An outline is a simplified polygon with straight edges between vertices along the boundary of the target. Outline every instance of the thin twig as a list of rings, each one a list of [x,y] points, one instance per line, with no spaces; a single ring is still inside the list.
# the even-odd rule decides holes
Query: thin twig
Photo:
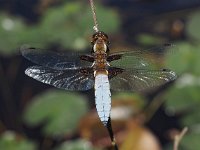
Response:
[[[98,30],[98,26],[96,14],[95,6],[93,0],[89,0],[90,2],[92,12],[94,23],[94,27],[93,28],[95,32],[96,32],[100,31]]]
[[[181,133],[175,136],[174,143],[174,148],[172,149],[177,150],[178,150],[178,148],[179,144],[183,137],[186,133],[188,131],[188,127],[185,127],[181,132]]]

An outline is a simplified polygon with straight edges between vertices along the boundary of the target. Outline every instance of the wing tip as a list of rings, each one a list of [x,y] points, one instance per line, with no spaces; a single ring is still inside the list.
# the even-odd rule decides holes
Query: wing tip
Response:
[[[177,75],[175,72],[169,69],[164,68],[163,70],[162,68],[162,71],[167,72],[171,75],[169,79],[171,80],[169,81],[172,81],[176,79],[177,79],[178,76]]]

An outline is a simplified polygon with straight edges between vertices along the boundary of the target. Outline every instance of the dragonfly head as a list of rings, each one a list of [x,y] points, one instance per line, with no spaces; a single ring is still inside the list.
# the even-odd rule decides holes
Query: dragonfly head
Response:
[[[109,44],[109,42],[107,34],[103,33],[105,32],[99,31],[97,32],[94,34],[93,34],[91,43],[93,46],[93,48],[94,52],[98,50],[104,50],[106,52],[108,48],[107,48]]]

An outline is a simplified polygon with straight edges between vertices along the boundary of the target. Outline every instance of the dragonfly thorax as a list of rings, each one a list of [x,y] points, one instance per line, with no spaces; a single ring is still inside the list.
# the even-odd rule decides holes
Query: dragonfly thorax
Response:
[[[102,53],[107,52],[107,45],[100,39],[101,40],[97,40],[94,45],[93,48],[94,52],[97,53]]]
[[[107,58],[108,46],[107,46],[109,42],[108,41],[108,37],[104,32],[98,31],[100,32],[95,33],[92,38],[93,38],[92,42],[91,42],[93,45],[93,50],[94,54],[93,54],[95,62],[94,60],[94,66],[93,66],[97,71],[102,70],[106,70],[108,62],[107,63]]]
[[[99,53],[103,52],[107,52],[108,48],[107,48],[108,46],[107,45],[109,44],[108,37],[104,32],[100,31],[96,33],[95,33],[92,38],[92,42],[91,42],[93,46],[93,51]]]
[[[98,71],[102,70],[106,70],[108,66],[107,57],[107,53],[106,52],[102,53],[104,52],[100,53],[96,53],[95,51],[94,56],[95,59],[94,64],[94,69]]]

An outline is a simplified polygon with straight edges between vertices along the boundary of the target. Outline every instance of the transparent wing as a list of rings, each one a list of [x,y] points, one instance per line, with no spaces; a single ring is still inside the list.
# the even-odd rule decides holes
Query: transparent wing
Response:
[[[59,70],[51,69],[46,67],[40,66],[33,66],[26,69],[25,74],[41,82],[51,85],[55,86],[55,87],[67,90],[78,90],[80,91],[87,90],[91,89],[94,85],[94,79],[93,74],[89,74],[81,73],[82,71],[78,69],[63,70]]]
[[[112,67],[129,68],[135,68],[142,69],[140,68],[150,67],[161,61],[162,61],[163,56],[166,54],[170,54],[175,52],[176,50],[177,52],[177,48],[175,45],[171,44],[163,44],[163,45],[149,49],[145,50],[127,51],[114,53],[109,55],[107,60]]]
[[[83,67],[90,67],[93,61],[93,56],[84,54],[72,53],[58,53],[50,51],[47,51],[30,47],[25,45],[26,46],[22,46],[20,50],[21,50],[22,55],[27,59],[39,65],[45,66],[50,68],[59,70],[72,69],[77,69]],[[86,60],[81,59],[82,57],[86,58]]]
[[[153,70],[139,69],[133,70],[135,69],[125,69],[127,70],[122,69],[121,72],[119,71],[116,72],[114,76],[110,79],[110,83],[111,89],[118,91],[142,91],[149,90],[152,88],[160,86],[168,82],[176,79],[176,75],[173,71],[164,69],[162,70]],[[113,69],[111,73],[116,69]]]

